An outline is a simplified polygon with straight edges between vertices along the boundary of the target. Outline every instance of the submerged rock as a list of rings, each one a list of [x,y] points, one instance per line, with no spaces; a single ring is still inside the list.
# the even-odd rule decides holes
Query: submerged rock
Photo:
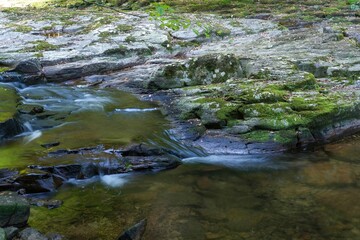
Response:
[[[133,226],[120,235],[117,239],[118,240],[141,240],[143,234],[144,234],[147,222],[145,218],[138,223]]]
[[[20,176],[15,179],[15,183],[17,183],[21,185],[21,187],[25,189],[26,193],[33,193],[50,192],[54,191],[63,184],[63,183],[65,179],[64,178],[60,176],[55,174],[41,173],[31,173],[29,174]]]
[[[15,226],[17,226],[21,227],[26,225],[30,214],[30,206],[26,199],[25,198],[20,196],[16,193],[10,192],[1,192],[0,195],[0,227]]]
[[[42,234],[37,230],[33,228],[28,227],[21,231],[14,239],[17,240],[50,240],[46,236]]]

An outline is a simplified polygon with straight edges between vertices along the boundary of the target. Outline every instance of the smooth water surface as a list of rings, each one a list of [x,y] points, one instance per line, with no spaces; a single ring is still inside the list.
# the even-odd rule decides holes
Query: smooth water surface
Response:
[[[57,209],[49,210],[42,208],[33,208],[30,221],[31,225],[46,232],[59,232],[71,239],[114,239],[122,231],[144,218],[148,221],[144,240],[156,240],[182,239],[186,240],[209,239],[325,239],[360,239],[360,159],[359,154],[360,137],[355,137],[345,142],[332,144],[314,153],[270,155],[264,156],[214,156],[184,159],[184,164],[173,170],[157,173],[148,173],[133,175],[114,175],[86,181],[72,181],[57,192],[52,198],[64,200],[64,205]]]

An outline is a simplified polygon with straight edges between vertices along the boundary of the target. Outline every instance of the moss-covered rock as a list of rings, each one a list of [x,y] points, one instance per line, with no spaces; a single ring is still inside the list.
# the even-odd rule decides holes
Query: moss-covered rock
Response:
[[[21,132],[21,126],[18,119],[17,107],[19,103],[19,97],[15,89],[11,87],[4,85],[0,85],[0,140],[9,137],[13,136]]]
[[[262,143],[273,142],[293,148],[317,142],[325,141],[331,131],[344,131],[346,123],[352,130],[357,128],[349,126],[358,124],[354,120],[360,118],[360,103],[356,94],[351,94],[328,91],[325,95],[321,89],[328,87],[317,80],[311,73],[304,75],[304,78],[297,81],[275,83],[270,81],[240,79],[198,87],[183,88],[183,94],[189,96],[184,98],[181,105],[178,105],[179,109],[188,109],[187,113],[183,115],[183,119],[199,118],[204,126],[209,129],[223,129],[245,141]]]
[[[245,74],[242,65],[243,64],[242,59],[232,54],[210,54],[188,60],[190,61],[168,65],[156,72],[148,84],[148,88],[155,90],[162,89],[167,89],[208,84],[225,82],[227,79],[241,77]]]

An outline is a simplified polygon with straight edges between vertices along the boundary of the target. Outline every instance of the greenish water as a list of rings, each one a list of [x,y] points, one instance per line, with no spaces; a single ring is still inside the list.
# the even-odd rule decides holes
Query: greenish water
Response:
[[[360,136],[354,136],[344,141],[329,145],[316,152],[292,154],[246,156],[217,156],[199,157],[184,159],[182,165],[175,169],[156,173],[143,173],[101,176],[87,180],[71,180],[55,192],[44,197],[62,200],[64,204],[59,208],[50,210],[42,207],[32,207],[29,225],[45,232],[58,232],[70,239],[114,239],[119,234],[145,217],[148,221],[144,236],[144,240],[251,239],[325,239],[360,239]],[[142,102],[129,94],[115,90],[86,89],[60,86],[41,86],[21,89],[25,110],[35,105],[44,107],[45,112],[37,115],[24,115],[23,119],[27,132],[0,146],[0,168],[8,167],[22,169],[31,164],[50,165],[95,160],[110,160],[117,157],[113,155],[53,155],[48,153],[61,149],[74,149],[101,145],[105,149],[117,148],[136,142],[146,141],[178,147],[164,133],[168,127],[167,122],[153,104]],[[59,142],[61,145],[46,149],[40,144]]]
[[[0,145],[0,168],[23,168],[31,164],[47,165],[73,162],[73,159],[54,157],[48,156],[48,153],[61,149],[76,149],[86,147],[95,147],[101,145],[106,148],[126,146],[131,143],[142,142],[157,134],[161,134],[167,126],[167,122],[153,104],[140,101],[135,97],[128,93],[116,90],[105,90],[77,88],[51,85],[47,86],[30,87],[20,90],[23,101],[22,109],[29,111],[34,106],[40,106],[44,108],[45,112],[35,115],[22,115],[23,121],[28,129],[26,133],[12,140]],[[43,148],[41,144],[60,142],[60,144],[49,149]]]
[[[60,189],[52,198],[64,200],[64,205],[57,209],[33,208],[29,224],[46,232],[59,232],[71,239],[114,239],[122,231],[145,217],[148,221],[144,239],[150,240],[157,239],[195,239],[327,239],[360,239],[360,162],[358,153],[359,139],[353,139],[348,143],[340,143],[327,146],[325,150],[314,153],[267,156],[214,156],[203,158],[184,159],[184,164],[176,169],[154,174],[118,175],[97,179],[92,182],[72,182]]]

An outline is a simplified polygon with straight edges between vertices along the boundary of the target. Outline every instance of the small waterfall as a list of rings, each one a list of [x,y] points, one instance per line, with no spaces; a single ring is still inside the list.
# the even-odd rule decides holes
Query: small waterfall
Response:
[[[24,139],[25,144],[27,144],[34,140],[38,138],[42,135],[42,132],[39,130],[38,130],[31,132],[30,135],[25,136]]]
[[[174,137],[174,136],[167,130],[160,134],[155,134],[150,138],[146,141],[146,144],[156,147],[161,147],[169,150],[169,152],[181,158],[199,157],[203,157],[208,155],[201,149],[186,145]]]
[[[33,132],[34,131],[30,123],[30,121],[29,123],[28,121],[23,124],[23,125],[25,132]]]

